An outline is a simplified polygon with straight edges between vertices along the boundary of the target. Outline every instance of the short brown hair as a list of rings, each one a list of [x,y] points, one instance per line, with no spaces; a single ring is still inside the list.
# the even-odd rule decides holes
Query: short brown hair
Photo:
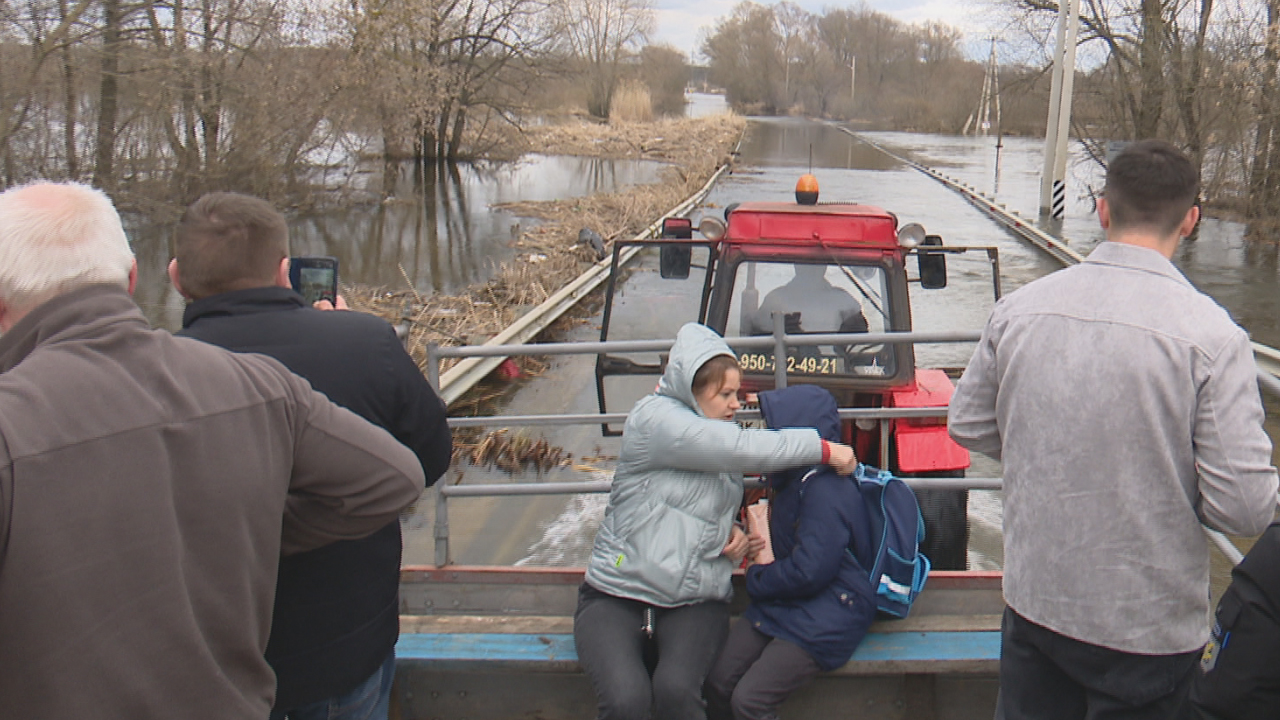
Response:
[[[717,355],[707,361],[695,372],[691,389],[695,396],[699,395],[706,387],[714,385],[717,392],[724,384],[727,372],[731,369],[740,371],[740,366],[736,358],[730,355]]]
[[[1166,236],[1176,230],[1198,198],[1200,187],[1199,172],[1186,155],[1169,143],[1157,140],[1146,140],[1130,144],[1112,160],[1107,169],[1105,195],[1109,207],[1112,229],[1148,228]]]
[[[194,299],[236,290],[272,286],[281,260],[289,255],[288,231],[284,216],[262,199],[231,192],[217,192],[204,195],[186,209],[176,228],[174,254],[178,264],[181,285],[184,293]]]

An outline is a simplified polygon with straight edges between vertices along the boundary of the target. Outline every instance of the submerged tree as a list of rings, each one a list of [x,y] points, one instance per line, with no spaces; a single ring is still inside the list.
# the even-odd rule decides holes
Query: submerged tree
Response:
[[[354,4],[346,17],[353,59],[351,80],[377,108],[385,153],[392,157],[412,155],[424,159],[461,157],[475,153],[467,149],[469,127],[477,123],[483,127],[494,117],[512,123],[510,93],[504,92],[518,75],[548,49],[550,37],[538,18],[549,8],[546,0],[436,0],[426,3],[409,0],[366,0]]]

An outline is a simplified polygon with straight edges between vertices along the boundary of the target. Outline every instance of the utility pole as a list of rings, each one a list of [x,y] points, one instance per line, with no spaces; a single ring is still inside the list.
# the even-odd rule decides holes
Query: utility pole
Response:
[[[978,124],[975,131],[984,137],[988,135],[992,127],[992,115],[994,111],[996,128],[1000,126],[999,84],[998,77],[999,69],[996,53],[995,38],[991,39],[991,48],[983,83],[977,115]],[[967,134],[968,122],[963,133]]]
[[[850,66],[851,72],[851,103],[850,111],[851,115],[853,112],[856,84],[856,56],[851,55],[850,58],[851,62]]]
[[[1059,15],[1054,60],[1041,189],[1040,215],[1050,215],[1057,220],[1061,220],[1065,211],[1065,175],[1072,97],[1077,34],[1079,21],[1080,0],[1060,0]]]

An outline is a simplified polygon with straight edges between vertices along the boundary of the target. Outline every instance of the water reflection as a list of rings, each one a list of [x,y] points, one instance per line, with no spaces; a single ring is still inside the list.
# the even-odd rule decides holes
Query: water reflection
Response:
[[[509,212],[493,209],[494,205],[518,201],[545,201],[611,191],[624,186],[657,181],[659,162],[605,160],[594,158],[532,155],[514,163],[463,164],[459,163],[399,164],[388,198],[381,205],[358,211],[335,212],[297,217],[291,224],[291,236],[295,253],[338,256],[347,281],[403,288],[409,282],[420,292],[453,292],[487,277],[496,266],[512,257],[511,241],[519,236],[518,219]]]
[[[367,179],[367,185],[386,200],[346,209],[289,217],[291,243],[294,254],[332,255],[340,260],[340,281],[401,289],[411,286],[420,293],[453,292],[487,278],[495,268],[513,256],[512,241],[519,237],[520,225],[531,222],[492,206],[516,201],[547,201],[615,191],[629,185],[656,183],[663,165],[655,161],[619,160],[565,156],[530,155],[511,163],[392,163],[386,167],[380,187],[377,180]],[[138,298],[154,324],[174,329],[180,325],[182,302],[169,288],[164,269],[170,255],[171,228],[135,218],[130,233],[141,268]],[[364,168],[364,175],[376,174],[372,168]]]
[[[741,159],[744,164],[765,167],[889,170],[903,167],[897,161],[867,145],[856,141],[832,126],[801,118],[754,118],[741,148]]]

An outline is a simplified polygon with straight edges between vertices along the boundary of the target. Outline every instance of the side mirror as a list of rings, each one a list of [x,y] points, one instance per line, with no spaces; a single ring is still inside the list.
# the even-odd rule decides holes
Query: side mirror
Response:
[[[688,246],[674,245],[663,245],[660,250],[660,276],[664,279],[687,279],[690,274],[692,255],[692,248]]]
[[[938,289],[945,288],[947,284],[946,254],[941,252],[930,252],[927,248],[931,246],[936,247],[943,245],[942,237],[935,235],[927,235],[917,250],[917,255],[921,285],[924,289]]]
[[[660,276],[664,279],[685,279],[689,278],[692,259],[692,246],[685,244],[665,244],[660,247]],[[661,237],[666,238],[688,240],[692,239],[692,221],[688,218],[668,218],[663,221]]]

